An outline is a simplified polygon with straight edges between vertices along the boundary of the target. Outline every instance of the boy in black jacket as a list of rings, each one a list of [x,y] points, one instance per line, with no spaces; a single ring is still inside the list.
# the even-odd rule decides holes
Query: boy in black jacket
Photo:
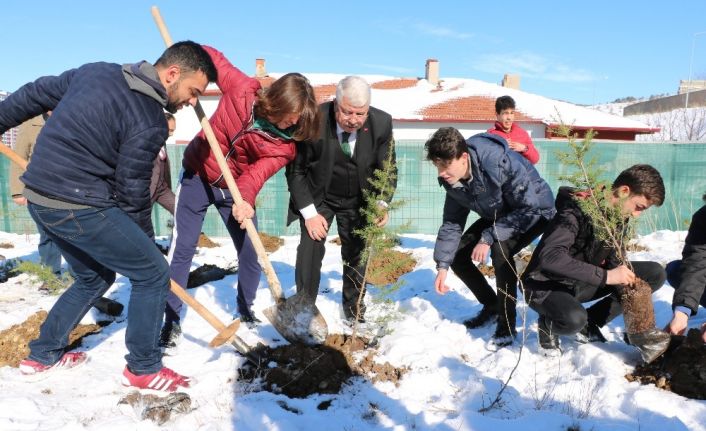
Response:
[[[654,291],[662,286],[666,277],[663,268],[656,262],[631,262],[632,270],[619,262],[617,251],[597,238],[589,216],[583,212],[577,201],[590,197],[591,191],[579,191],[566,187],[560,187],[556,200],[557,214],[546,230],[524,273],[525,297],[530,307],[539,313],[538,331],[540,347],[549,355],[560,353],[558,335],[571,335],[580,333],[579,341],[606,341],[599,329],[622,312],[619,286],[632,284],[637,277],[646,281]],[[624,217],[637,217],[652,205],[662,205],[665,193],[662,178],[657,170],[648,165],[634,165],[621,173],[612,185],[610,200],[613,205],[621,205]],[[581,304],[603,298],[586,310]]]
[[[673,318],[664,330],[675,335],[683,335],[688,325],[689,316],[696,314],[699,306],[706,307],[706,204],[693,215],[682,253],[682,260],[677,260],[669,263],[666,268],[668,281],[675,289],[672,304],[674,311]],[[702,338],[706,343],[706,323],[702,327]],[[706,193],[702,199],[706,200]]]

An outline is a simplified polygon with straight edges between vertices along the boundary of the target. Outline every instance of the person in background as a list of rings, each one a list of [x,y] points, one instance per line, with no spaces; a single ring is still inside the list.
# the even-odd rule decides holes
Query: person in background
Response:
[[[171,279],[185,287],[207,209],[213,205],[217,209],[233,241],[238,257],[237,317],[250,326],[259,322],[251,309],[260,280],[261,269],[256,252],[242,224],[249,218],[257,226],[255,207],[257,195],[267,179],[295,158],[295,142],[311,139],[316,134],[318,122],[314,90],[302,74],[289,73],[274,81],[268,89],[262,89],[259,82],[240,71],[218,50],[204,46],[218,70],[218,86],[222,93],[221,99],[209,122],[244,202],[236,206],[203,131],[194,137],[184,152],[182,173],[176,193],[175,225],[169,255]],[[160,336],[160,346],[169,349],[176,347],[180,338],[182,301],[170,292],[165,310],[165,319]]]
[[[166,149],[166,140],[164,145],[160,148],[158,155],[155,159],[150,186],[150,195],[152,204],[158,203],[171,214],[174,215],[175,205],[175,195],[171,188],[171,176],[169,160]],[[170,113],[165,111],[165,117],[167,121],[169,137],[173,136],[176,126],[176,118]]]
[[[46,112],[31,119],[21,124],[18,131],[17,141],[15,145],[15,151],[20,157],[29,162],[38,136],[47,119],[51,113]],[[36,223],[37,229],[39,236],[38,250],[40,258],[40,264],[44,265],[50,268],[56,277],[60,278],[62,274],[61,270],[62,260],[60,249],[51,239],[46,233],[41,223]],[[10,166],[10,190],[13,200],[17,205],[26,206],[28,200],[23,196],[24,184],[20,181],[20,177],[25,171],[13,162]]]
[[[672,302],[673,317],[664,330],[674,335],[682,335],[686,332],[689,317],[696,314],[699,306],[706,307],[706,204],[697,211],[693,214],[691,222],[682,252],[682,259],[670,262],[666,267],[667,279],[675,290]],[[706,323],[701,328],[703,341],[706,342]],[[701,198],[706,201],[706,194]]]
[[[363,227],[366,220],[359,210],[364,204],[364,190],[370,190],[370,181],[376,169],[381,169],[390,152],[395,163],[393,134],[391,116],[385,112],[370,106],[371,92],[369,84],[362,78],[349,75],[337,84],[335,101],[320,104],[321,120],[318,136],[311,142],[299,143],[296,160],[287,168],[287,178],[290,195],[290,202],[287,223],[299,220],[301,232],[296,261],[295,274],[297,297],[301,298],[303,306],[313,309],[319,290],[321,265],[324,256],[327,233],[335,216],[341,243],[341,254],[343,265],[342,307],[346,322],[352,324],[356,319],[360,322],[365,322],[365,305],[363,300],[357,308],[359,295],[366,293],[363,278],[366,269],[360,258],[365,246],[363,238],[356,234],[355,230]],[[387,212],[377,225],[383,226],[387,223],[389,216]],[[387,202],[378,202],[382,206],[387,207]],[[393,172],[396,178],[396,164]]]
[[[483,307],[476,316],[463,322],[471,330],[498,321],[490,343],[498,347],[512,345],[516,334],[516,313],[517,273],[513,256],[539,236],[555,214],[553,194],[549,186],[528,160],[508,148],[506,140],[492,134],[479,134],[465,140],[456,128],[446,127],[438,130],[426,143],[427,158],[438,169],[439,183],[446,191],[442,222],[433,252],[438,272],[434,283],[436,292],[443,295],[450,290],[446,283],[449,267],[472,292]],[[484,263],[490,254],[495,272],[497,293],[491,287],[473,261]],[[463,232],[470,211],[477,213],[481,217]]]
[[[528,133],[515,123],[515,102],[513,98],[507,95],[496,98],[495,108],[497,119],[493,128],[488,129],[488,133],[494,134],[503,137],[508,143],[510,149],[519,153],[533,164],[536,164],[539,160],[539,154]]]
[[[160,325],[169,284],[169,270],[167,262],[154,244],[149,187],[154,160],[169,134],[163,111],[175,112],[182,107],[195,104],[209,82],[216,79],[216,70],[209,56],[200,45],[187,40],[168,47],[154,65],[145,61],[122,65],[104,62],[89,63],[56,76],[45,76],[23,86],[0,103],[0,134],[50,109],[52,115],[38,137],[31,162],[21,178],[31,217],[45,229],[73,270],[75,281],[56,301],[40,329],[39,337],[29,344],[30,354],[18,365],[22,374],[48,373],[61,368],[71,368],[87,361],[87,353],[79,351],[67,351],[69,334],[95,301],[113,284],[118,272],[130,280],[131,288],[125,341],[128,352],[121,384],[132,388],[171,392],[191,386],[190,379],[162,365],[162,353],[158,345]]]

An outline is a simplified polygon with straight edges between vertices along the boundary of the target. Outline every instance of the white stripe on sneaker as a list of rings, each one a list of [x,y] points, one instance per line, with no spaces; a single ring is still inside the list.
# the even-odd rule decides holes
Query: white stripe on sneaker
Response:
[[[163,391],[171,385],[173,381],[173,379],[166,379],[158,374],[148,385],[148,388],[154,390]]]

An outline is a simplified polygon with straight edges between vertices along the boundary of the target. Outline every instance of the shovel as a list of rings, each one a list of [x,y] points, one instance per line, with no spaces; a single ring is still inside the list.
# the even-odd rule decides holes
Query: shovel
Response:
[[[191,296],[180,286],[171,279],[171,283],[170,287],[171,291],[209,323],[218,333],[208,345],[212,347],[217,347],[228,342],[240,353],[257,366],[260,362],[258,357],[253,353],[251,348],[239,337],[235,334],[240,324],[240,319],[236,320],[227,326],[223,323],[204,306]],[[28,162],[0,141],[0,152],[24,170],[27,168]]]
[[[291,343],[299,342],[309,345],[322,344],[328,333],[327,324],[316,305],[303,304],[297,295],[289,299],[285,299],[280,283],[270,262],[260,238],[254,225],[250,219],[246,219],[244,223],[248,235],[256,251],[267,280],[275,305],[268,308],[263,311],[266,317],[280,334]],[[194,108],[208,142],[236,205],[243,202],[241,195],[206,116],[198,100]],[[153,5],[151,12],[167,47],[171,46],[173,42],[157,7]]]

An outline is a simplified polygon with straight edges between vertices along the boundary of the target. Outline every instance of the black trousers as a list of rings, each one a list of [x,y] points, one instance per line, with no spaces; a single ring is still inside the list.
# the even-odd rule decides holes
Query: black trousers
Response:
[[[552,331],[559,335],[571,335],[580,331],[589,321],[601,327],[609,322],[622,313],[622,307],[620,303],[618,286],[612,285],[606,285],[602,287],[585,285],[577,286],[568,286],[564,284],[552,281],[540,282],[528,280],[525,287],[533,293],[527,292],[529,306],[547,319],[547,324],[551,324]],[[666,279],[666,274],[661,265],[655,262],[643,261],[631,261],[635,275],[648,283],[654,292],[662,286]],[[603,298],[587,309],[580,304],[595,300]],[[542,300],[535,300],[534,294],[537,298]]]
[[[497,325],[514,328],[516,323],[517,276],[513,256],[539,236],[544,230],[548,221],[542,218],[526,232],[522,234],[504,241],[497,241],[491,245],[491,256],[496,278],[497,294],[471,259],[471,252],[481,238],[481,233],[486,229],[493,226],[493,221],[481,218],[473,223],[463,234],[451,268],[470,290],[482,305],[497,308],[500,318]]]
[[[358,196],[354,198],[326,200],[318,210],[330,227],[335,217],[341,242],[341,255],[343,263],[343,269],[342,304],[345,316],[350,319],[356,316],[356,306],[362,287],[362,294],[365,295],[365,288],[362,284],[366,268],[360,258],[365,246],[364,240],[353,232],[363,227],[366,219],[360,214],[361,200]],[[318,294],[320,282],[322,261],[325,254],[325,239],[315,241],[308,235],[303,218],[300,217],[301,236],[297,252],[295,275],[297,294],[305,304],[314,305]],[[361,297],[360,317],[364,316],[365,307]]]

